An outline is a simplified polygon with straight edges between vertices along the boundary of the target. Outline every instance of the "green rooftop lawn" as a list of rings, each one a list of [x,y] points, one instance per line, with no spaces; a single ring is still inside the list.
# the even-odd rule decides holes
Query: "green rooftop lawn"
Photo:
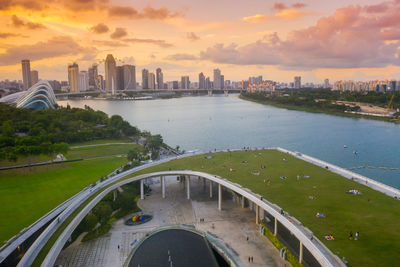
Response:
[[[80,191],[85,187],[116,169],[127,162],[125,155],[118,157],[116,155],[126,154],[128,150],[136,145],[113,145],[111,146],[104,146],[73,149],[66,155],[68,159],[84,158],[88,160],[20,169],[9,170],[0,172],[0,244],[7,240],[24,228],[31,224],[61,203]]]
[[[211,154],[213,159],[206,159],[204,155],[181,159],[146,169],[134,174],[166,170],[195,170],[217,175],[242,185],[263,196],[269,201],[278,205],[301,221],[306,227],[310,228],[319,239],[336,254],[341,257],[345,256],[351,266],[392,266],[400,261],[400,201],[396,200],[381,193],[306,162],[277,151],[265,150],[256,151]],[[358,241],[349,240],[349,231],[361,233]],[[352,195],[345,192],[350,189],[359,189],[363,195]],[[335,241],[326,241],[323,236],[331,234],[335,237]],[[318,212],[327,214],[327,218],[318,218],[314,215]],[[250,172],[260,172],[259,177]],[[288,177],[284,180],[280,179],[280,175]],[[270,180],[270,184],[264,183],[264,179]],[[301,175],[301,179],[297,181],[297,175]],[[261,165],[266,165],[265,169],[261,169]],[[311,178],[302,178],[308,174]],[[313,201],[309,196],[316,196]],[[241,164],[245,160],[249,164]],[[230,168],[236,169],[231,173]],[[287,162],[282,160],[287,158]]]

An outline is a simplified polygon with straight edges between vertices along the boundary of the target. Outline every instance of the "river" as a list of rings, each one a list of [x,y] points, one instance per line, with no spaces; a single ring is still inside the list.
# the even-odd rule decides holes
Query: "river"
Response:
[[[133,125],[137,126],[142,130],[148,130],[153,134],[161,134],[167,144],[173,147],[179,145],[181,149],[190,150],[198,149],[203,150],[250,147],[263,147],[278,146],[313,156],[345,168],[357,168],[352,171],[400,189],[400,170],[390,170],[390,168],[400,168],[400,126],[392,123],[365,119],[344,117],[283,109],[242,100],[236,95],[220,96],[199,96],[165,99],[134,101],[81,100],[57,101],[61,106],[81,107],[87,105],[96,110],[100,110],[110,115],[118,114]],[[373,166],[377,168],[358,168],[360,166]],[[378,168],[386,166],[386,170]],[[353,154],[356,149],[359,154]]]

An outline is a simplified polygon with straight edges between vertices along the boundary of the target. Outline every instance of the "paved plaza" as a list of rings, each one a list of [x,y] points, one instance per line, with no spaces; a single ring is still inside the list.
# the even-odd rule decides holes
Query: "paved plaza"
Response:
[[[208,180],[204,187],[204,180],[192,177],[190,182],[191,186],[190,200],[187,200],[184,184],[177,181],[176,177],[166,177],[166,198],[162,199],[160,179],[153,179],[148,182],[152,190],[151,194],[143,200],[139,200],[138,204],[142,211],[153,215],[153,219],[145,224],[134,226],[126,226],[123,219],[117,220],[108,234],[94,240],[82,243],[78,241],[61,252],[55,264],[65,266],[123,266],[130,252],[135,241],[140,240],[148,232],[162,226],[178,224],[193,225],[199,230],[208,233],[213,236],[224,249],[229,251],[234,260],[241,266],[279,266],[290,265],[279,257],[279,253],[266,237],[259,234],[259,227],[255,223],[255,213],[247,208],[241,208],[240,204],[233,201],[231,193],[223,192],[222,210],[218,212],[218,188],[214,184],[213,191],[213,199],[209,198],[209,185]],[[248,256],[253,256],[253,263],[248,262]]]

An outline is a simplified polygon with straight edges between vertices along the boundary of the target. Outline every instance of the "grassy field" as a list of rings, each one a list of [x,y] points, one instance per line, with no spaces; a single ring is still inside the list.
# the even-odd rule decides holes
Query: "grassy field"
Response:
[[[393,266],[393,263],[400,261],[400,207],[400,202],[381,193],[318,167],[277,151],[249,151],[245,152],[221,153],[213,154],[213,159],[207,159],[203,156],[199,156],[178,160],[143,170],[135,174],[172,169],[177,170],[196,170],[218,175],[240,184],[263,196],[268,200],[277,204],[297,218],[307,227],[336,254],[347,259],[350,266]],[[349,231],[361,233],[359,240],[349,240]],[[360,195],[353,195],[344,193],[350,189],[358,189],[363,193]],[[335,237],[335,241],[326,241],[323,236],[331,234]],[[328,216],[323,219],[315,216],[317,212],[324,213]],[[253,172],[260,172],[259,176],[251,174]],[[281,175],[289,178],[280,180]],[[297,180],[297,175],[301,175],[301,179]],[[287,162],[283,161],[283,157],[289,160]],[[304,174],[311,178],[303,178]],[[236,169],[231,173],[230,168]],[[241,164],[245,160],[248,164]],[[309,199],[312,195],[316,199]],[[262,169],[263,164],[266,168]]]
[[[77,146],[92,145],[99,144],[116,143],[127,143],[132,142],[132,140],[128,138],[120,138],[118,139],[106,139],[94,140],[85,142],[75,143],[70,144],[70,146]]]
[[[114,145],[110,146],[104,146],[73,149],[67,155],[67,159],[84,158],[85,160],[77,162],[66,163],[21,169],[9,170],[0,172],[0,211],[0,242],[1,244],[38,219],[52,209],[101,177],[106,175],[127,162],[125,155],[129,149],[136,145]]]

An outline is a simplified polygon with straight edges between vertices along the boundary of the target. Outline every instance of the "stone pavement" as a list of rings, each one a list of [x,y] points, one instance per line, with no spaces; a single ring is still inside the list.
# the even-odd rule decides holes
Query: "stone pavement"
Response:
[[[290,265],[279,257],[279,251],[275,249],[268,239],[259,233],[259,228],[255,223],[255,213],[247,208],[242,208],[235,203],[229,193],[223,192],[222,212],[217,210],[217,185],[213,189],[213,199],[209,199],[209,185],[203,186],[203,181],[192,177],[191,182],[191,200],[186,200],[186,188],[173,177],[166,177],[166,199],[162,199],[159,179],[152,179],[151,185],[152,193],[144,200],[140,200],[138,204],[144,212],[152,213],[153,218],[150,222],[137,226],[126,226],[123,219],[117,220],[108,234],[97,239],[64,249],[58,257],[56,264],[64,266],[123,266],[132,248],[134,242],[144,237],[146,233],[161,226],[176,224],[194,225],[200,231],[207,232],[218,239],[228,249],[235,260],[241,266],[279,266]],[[248,262],[249,255],[255,259],[253,263]]]

